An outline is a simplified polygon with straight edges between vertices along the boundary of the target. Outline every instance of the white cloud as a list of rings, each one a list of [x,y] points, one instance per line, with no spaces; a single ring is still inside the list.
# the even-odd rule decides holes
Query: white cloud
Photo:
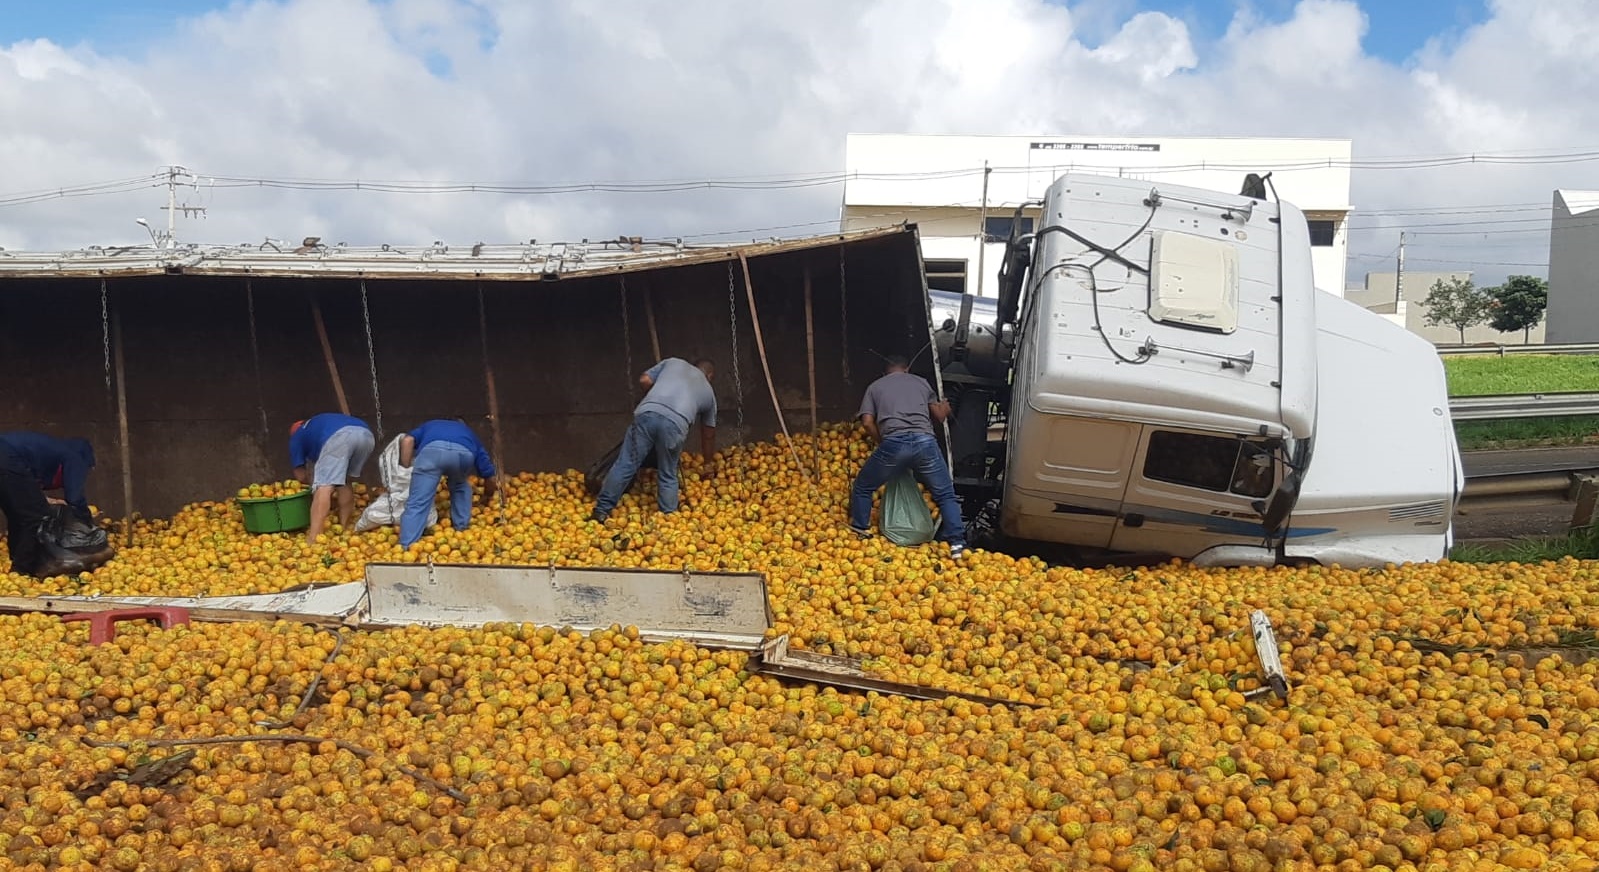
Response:
[[[1599,136],[1599,107],[1587,98],[1599,74],[1599,30],[1585,0],[1500,0],[1484,23],[1434,42],[1403,67],[1374,58],[1361,49],[1369,22],[1352,0],[1302,0],[1286,22],[1265,22],[1242,9],[1223,39],[1198,46],[1181,20],[1118,0],[816,0],[808,3],[615,0],[605,5],[579,0],[261,0],[237,3],[177,26],[165,40],[132,54],[31,40],[0,47],[0,194],[147,174],[170,162],[206,173],[286,178],[531,182],[702,178],[837,171],[848,131],[1324,135],[1353,137],[1357,158],[1582,146]],[[228,242],[309,235],[355,243],[600,238],[621,234],[676,235],[834,219],[840,191],[816,189],[516,198],[482,195],[426,196],[220,188],[187,194],[211,209],[206,220],[181,226],[183,238]],[[1354,202],[1363,209],[1482,203],[1547,203],[1553,187],[1599,187],[1599,164],[1356,172]],[[133,216],[158,217],[163,192],[152,191],[0,208],[0,246],[59,248],[140,240]],[[1536,232],[1494,237],[1416,237],[1411,256],[1483,261],[1542,261],[1546,243]],[[1356,255],[1387,254],[1397,234],[1362,231],[1353,236]],[[1350,277],[1379,264],[1357,259]]]

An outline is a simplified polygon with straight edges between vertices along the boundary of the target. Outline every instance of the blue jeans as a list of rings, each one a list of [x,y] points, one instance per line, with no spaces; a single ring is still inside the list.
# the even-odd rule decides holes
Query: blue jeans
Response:
[[[688,431],[680,422],[659,413],[646,411],[638,414],[625,433],[619,456],[606,476],[595,506],[595,511],[602,516],[608,516],[631,484],[648,453],[653,449],[657,462],[658,484],[658,509],[665,514],[677,511],[679,499],[678,472],[681,452]]]
[[[850,526],[860,530],[869,529],[873,497],[877,490],[906,468],[911,469],[918,481],[929,490],[939,510],[940,522],[937,538],[952,545],[965,545],[965,529],[950,473],[935,437],[919,433],[898,433],[885,438],[864,464],[853,485],[850,502]]]
[[[474,454],[465,447],[453,442],[432,442],[417,451],[412,461],[412,474],[407,502],[400,523],[400,545],[407,548],[421,538],[441,479],[447,478],[450,497],[450,515],[454,530],[463,530],[469,526],[472,507],[472,490],[469,477],[475,466]]]

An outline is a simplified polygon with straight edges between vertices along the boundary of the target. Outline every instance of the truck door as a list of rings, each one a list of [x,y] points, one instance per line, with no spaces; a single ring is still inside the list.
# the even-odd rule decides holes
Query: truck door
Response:
[[[1241,439],[1236,436],[1145,426],[1111,546],[1115,550],[1164,553],[1186,558],[1217,544],[1260,544],[1266,533],[1250,503],[1271,495],[1280,470],[1271,446],[1263,439]]]
[[[1002,529],[1014,537],[1104,549],[1109,546],[1140,442],[1140,424],[1031,412],[1013,424],[1024,436],[1009,432],[1007,487],[1002,516]]]

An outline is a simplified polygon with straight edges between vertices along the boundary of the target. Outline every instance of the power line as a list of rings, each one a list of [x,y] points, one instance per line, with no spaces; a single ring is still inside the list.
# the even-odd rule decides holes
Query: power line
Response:
[[[412,194],[474,193],[512,195],[546,195],[589,192],[616,193],[671,193],[712,189],[745,190],[783,190],[835,185],[852,181],[911,182],[977,177],[985,173],[983,166],[898,172],[827,171],[695,179],[571,181],[567,182],[501,183],[425,180],[293,178],[218,174],[204,174],[211,186],[229,188],[249,187],[314,191],[361,191]],[[1208,162],[1124,167],[1120,170],[1145,176],[1198,171],[1250,171],[1266,169],[1277,172],[1310,171],[1330,169],[1420,169],[1467,165],[1546,165],[1599,161],[1599,151],[1588,149],[1557,149],[1542,153],[1508,152],[1362,158],[1269,159],[1240,162]],[[63,197],[119,193],[161,182],[162,174],[0,196],[0,207]],[[1043,166],[994,166],[985,171],[1005,175],[1059,171],[1074,167],[1072,163]],[[1487,208],[1510,210],[1550,208],[1533,204],[1508,204],[1496,207],[1458,207],[1460,213]],[[1374,216],[1430,213],[1435,209],[1424,207],[1362,213]],[[1114,168],[1101,165],[1081,167],[1086,170]]]
[[[64,186],[56,188],[19,192],[0,196],[0,207],[20,205],[51,200],[122,193],[156,187],[164,184],[165,172],[148,176]]]

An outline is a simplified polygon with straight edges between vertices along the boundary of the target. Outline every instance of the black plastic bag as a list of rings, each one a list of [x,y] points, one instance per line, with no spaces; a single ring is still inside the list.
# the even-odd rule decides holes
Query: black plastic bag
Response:
[[[603,486],[606,477],[620,456],[623,441],[619,441],[589,467],[585,473],[585,486],[590,496],[597,496]],[[641,464],[640,469],[653,469],[657,468],[655,451],[649,451]]]
[[[96,551],[107,546],[109,542],[108,532],[102,527],[85,523],[72,513],[68,506],[54,506],[53,519],[57,543],[64,548],[75,551]]]
[[[73,574],[90,570],[109,561],[115,553],[109,542],[109,536],[103,528],[85,523],[76,517],[68,506],[52,504],[50,513],[41,525],[37,536],[49,559],[44,569],[47,575]]]

